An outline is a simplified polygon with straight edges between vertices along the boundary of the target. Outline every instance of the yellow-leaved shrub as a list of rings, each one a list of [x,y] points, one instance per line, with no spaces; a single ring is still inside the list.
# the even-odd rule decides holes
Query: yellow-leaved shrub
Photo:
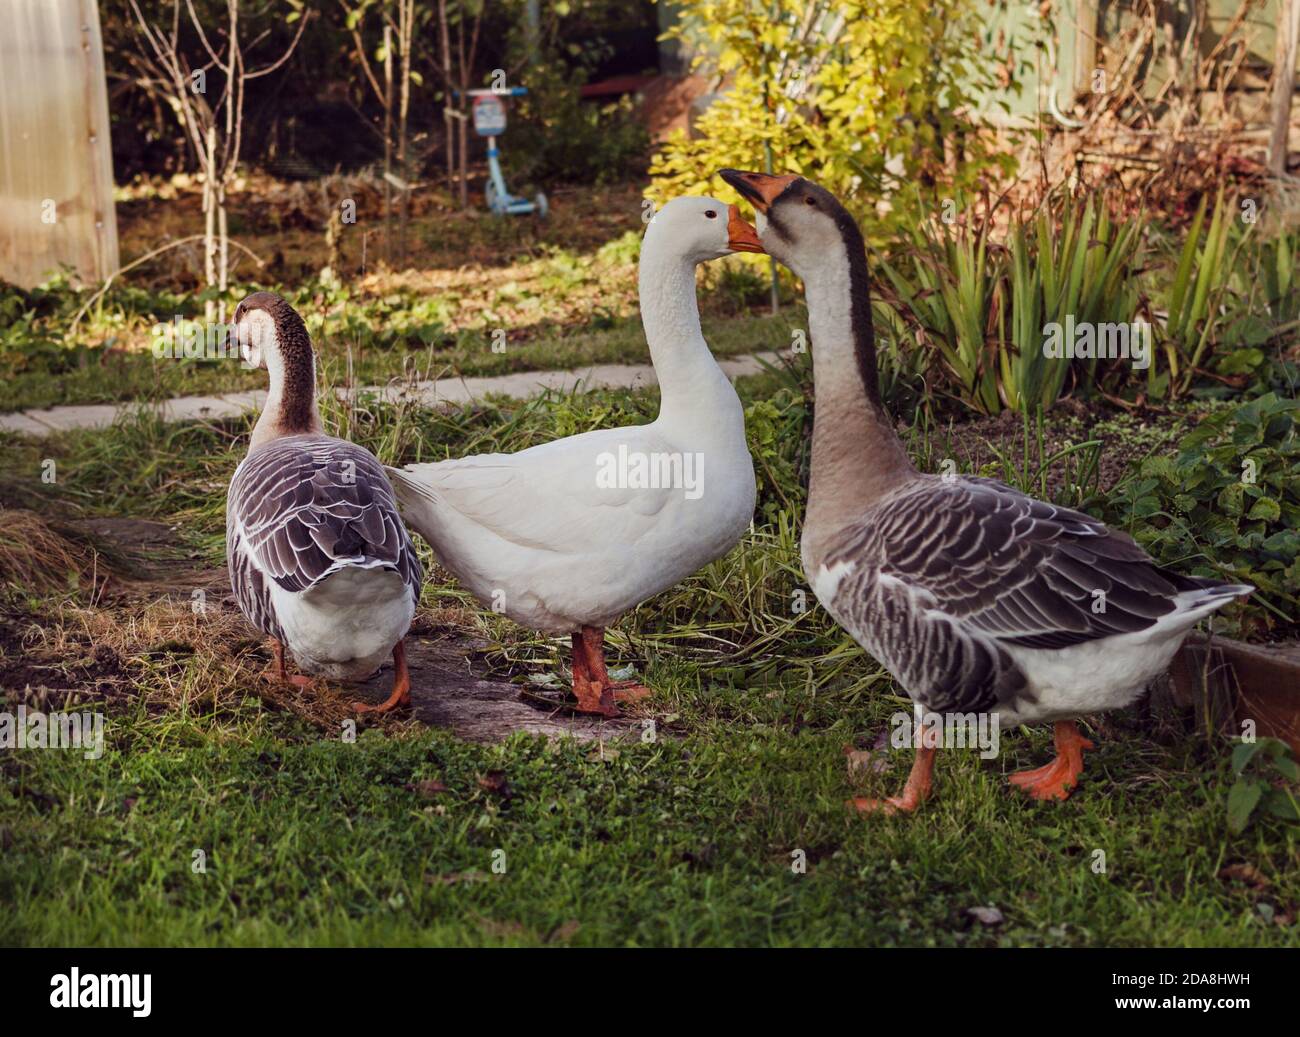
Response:
[[[677,195],[705,193],[736,197],[714,174],[722,167],[765,170],[770,147],[772,171],[804,174],[839,196],[860,217],[867,217],[872,237],[888,233],[894,221],[916,219],[914,184],[961,193],[977,188],[989,172],[1009,173],[1012,159],[993,150],[988,135],[976,132],[975,98],[992,87],[1003,66],[994,56],[973,0],[680,0],[680,21],[668,32],[701,49],[696,65],[725,77],[721,94],[697,121],[693,136],[679,129],[664,143],[652,161],[647,197],[659,203]]]

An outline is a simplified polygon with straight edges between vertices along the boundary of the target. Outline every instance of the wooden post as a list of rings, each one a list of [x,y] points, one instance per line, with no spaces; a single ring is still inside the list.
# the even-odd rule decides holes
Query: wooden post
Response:
[[[453,112],[451,51],[447,17],[446,0],[439,0],[439,25],[442,65],[442,74],[445,90],[443,111],[446,140],[446,153],[447,187],[449,198],[454,194],[456,162]]]
[[[113,176],[110,139],[110,128],[102,40],[97,7],[93,0],[82,0],[79,22],[85,79],[84,94],[87,118],[86,134],[88,167],[92,170],[90,180],[92,212],[91,217],[93,238],[93,277],[101,282],[116,272],[119,266],[118,238],[113,195]]]
[[[1300,0],[1278,0],[1279,5],[1271,106],[1271,132],[1267,157],[1267,166],[1270,172],[1278,176],[1286,174],[1291,107],[1294,90],[1297,48],[1300,43]]]
[[[1091,93],[1097,60],[1097,44],[1098,0],[1079,0],[1076,6],[1076,23],[1075,27],[1073,57],[1074,73],[1071,94],[1071,102],[1081,94]]]

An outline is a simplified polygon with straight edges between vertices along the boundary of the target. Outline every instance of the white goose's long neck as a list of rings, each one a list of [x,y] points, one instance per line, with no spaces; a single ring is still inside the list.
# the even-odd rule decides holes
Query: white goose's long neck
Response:
[[[863,246],[846,240],[813,268],[801,270],[808,308],[814,372],[815,404],[809,495],[803,530],[803,557],[818,562],[830,540],[845,526],[862,518],[871,504],[916,473],[880,401],[876,384],[874,339],[864,254],[853,257],[848,249]]]
[[[691,259],[658,247],[654,239],[648,238],[643,245],[639,268],[639,299],[644,330],[661,392],[660,422],[685,425],[718,420],[722,415],[708,413],[722,401],[735,400],[734,392],[713,357],[702,334],[696,292],[695,264]],[[739,411],[738,401],[733,409]]]

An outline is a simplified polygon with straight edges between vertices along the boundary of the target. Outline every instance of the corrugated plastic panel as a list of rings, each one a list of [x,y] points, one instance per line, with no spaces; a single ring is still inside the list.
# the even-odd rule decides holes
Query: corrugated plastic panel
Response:
[[[84,281],[100,281],[118,268],[118,243],[112,196],[113,189],[106,86],[98,14],[94,0],[0,0],[0,278],[29,287],[68,266]]]

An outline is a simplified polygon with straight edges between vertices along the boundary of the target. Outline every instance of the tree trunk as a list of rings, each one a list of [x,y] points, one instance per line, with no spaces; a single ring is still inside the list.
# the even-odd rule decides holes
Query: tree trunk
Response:
[[[413,0],[403,0],[400,11],[399,35],[400,39],[401,79],[398,121],[398,165],[401,179],[407,186],[401,190],[399,198],[399,254],[404,267],[407,257],[407,237],[409,214],[410,185],[412,178],[408,163],[408,120],[410,96],[412,35],[413,31],[414,9]]]
[[[458,42],[460,73],[460,90],[459,105],[460,117],[458,121],[460,172],[459,197],[462,210],[468,210],[468,134],[467,129],[469,105],[468,95],[470,72],[466,65],[464,21],[463,16],[458,26]]]
[[[389,178],[392,174],[393,142],[392,124],[393,120],[393,62],[391,24],[386,21],[384,27],[384,84],[385,88],[384,105],[384,168],[385,172],[383,212],[384,230],[384,257],[386,262],[391,264],[393,256],[391,228],[392,186]]]
[[[228,216],[225,193],[226,184],[217,185],[216,198],[218,238],[219,253],[218,278],[220,319],[224,320],[226,301],[226,294],[229,284],[229,247]]]
[[[442,52],[444,85],[447,91],[444,101],[443,113],[446,142],[446,168],[448,197],[452,196],[454,191],[456,162],[455,157],[454,122],[452,111],[451,82],[451,57],[449,28],[447,19],[446,0],[439,0],[440,43]]]
[[[205,147],[202,161],[204,182],[202,201],[205,220],[204,235],[204,273],[205,287],[210,289],[217,284],[216,267],[217,240],[216,211],[216,140],[214,127],[209,127],[205,135]],[[215,311],[214,301],[210,299],[205,302],[205,319],[210,322],[214,319]]]

